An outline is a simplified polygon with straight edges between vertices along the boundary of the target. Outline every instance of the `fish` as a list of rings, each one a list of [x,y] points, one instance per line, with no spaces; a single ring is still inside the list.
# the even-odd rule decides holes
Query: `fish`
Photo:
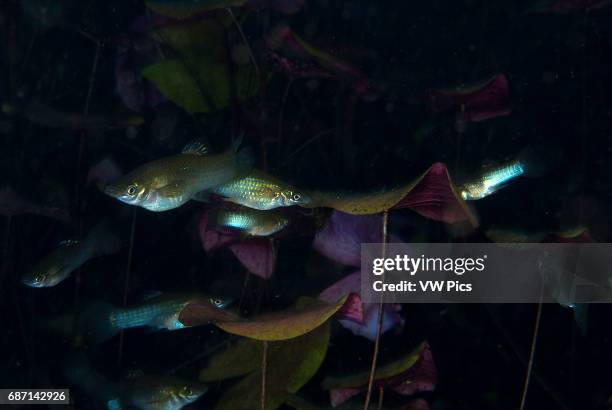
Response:
[[[248,208],[238,209],[226,209],[216,208],[208,212],[208,223],[211,228],[228,228],[240,230],[251,236],[269,236],[282,230],[289,224],[289,219],[283,215],[277,212],[263,211]]]
[[[299,190],[260,170],[251,170],[247,175],[218,186],[211,190],[215,194],[223,197],[226,201],[234,203],[250,208],[258,210],[269,210],[281,207],[287,207],[296,205],[305,206],[312,202],[312,198],[308,193],[302,190]]]
[[[67,240],[60,243],[59,247],[45,257],[31,270],[22,276],[22,283],[28,286],[36,288],[52,287],[57,285],[66,279],[76,270],[88,261],[95,258],[116,253],[120,250],[122,242],[121,239],[114,229],[110,222],[104,221],[94,227],[82,241],[76,240]]]
[[[11,187],[9,186],[0,187],[0,215],[9,217],[29,214],[47,217],[64,222],[70,222],[71,217],[68,210],[62,208],[36,204],[24,198]]]
[[[531,147],[524,148],[516,159],[502,165],[488,169],[483,172],[475,178],[466,182],[458,188],[462,198],[466,201],[478,200],[483,199],[497,192],[507,186],[511,180],[521,176],[540,176],[546,169]]]
[[[109,339],[124,330],[140,327],[145,327],[155,331],[163,330],[174,331],[192,327],[181,322],[181,314],[188,305],[196,304],[207,309],[200,309],[199,313],[202,324],[218,320],[236,320],[239,316],[226,309],[232,304],[234,299],[208,295],[189,293],[171,293],[167,294],[158,294],[146,298],[140,303],[126,307],[118,307],[104,301],[93,301],[78,315],[71,314],[63,315],[39,323],[40,329],[73,337],[73,328],[78,330],[74,343],[78,346],[102,342]]]
[[[104,193],[124,203],[135,206],[139,206],[154,212],[162,212],[177,208],[189,201],[195,194],[228,182],[237,177],[246,173],[251,166],[252,156],[249,150],[245,149],[237,150],[241,140],[236,141],[230,150],[220,154],[209,156],[207,146],[200,141],[196,140],[185,147],[182,153],[145,164],[135,170],[111,183],[105,187]]]
[[[93,369],[88,359],[84,353],[78,353],[68,357],[65,361],[63,373],[68,382],[96,400],[105,404],[106,408],[110,410],[136,409],[147,410],[179,410],[196,401],[206,393],[209,387],[205,384],[197,381],[187,380],[172,376],[150,374],[146,375],[139,372],[134,372],[125,379],[117,382],[109,380],[104,376]]]

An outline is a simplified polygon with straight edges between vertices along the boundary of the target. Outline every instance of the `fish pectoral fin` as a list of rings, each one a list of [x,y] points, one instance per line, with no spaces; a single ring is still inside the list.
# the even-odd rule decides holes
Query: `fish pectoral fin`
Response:
[[[174,198],[181,197],[184,191],[184,183],[180,182],[173,182],[169,184],[162,187],[157,190],[160,195],[167,198]]]
[[[208,191],[201,191],[192,195],[191,199],[198,202],[208,203],[212,202],[211,195],[212,194]]]

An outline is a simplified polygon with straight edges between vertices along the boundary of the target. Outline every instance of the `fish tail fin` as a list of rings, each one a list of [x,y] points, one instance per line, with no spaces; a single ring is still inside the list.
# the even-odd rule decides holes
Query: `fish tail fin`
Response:
[[[538,178],[550,172],[552,168],[554,168],[560,160],[561,156],[561,152],[560,148],[551,144],[545,144],[540,146],[530,145],[524,148],[518,155],[517,160],[524,168],[524,176],[532,178]]]
[[[93,343],[99,343],[109,339],[118,333],[120,329],[111,323],[111,314],[117,309],[109,303],[97,301],[90,304],[79,317],[79,324],[82,324],[83,333],[84,339]]]
[[[38,323],[38,328],[43,331],[58,334],[70,340],[73,345],[80,347],[100,343],[112,337],[120,330],[111,323],[110,317],[115,308],[107,303],[98,301],[90,303],[82,312],[75,314],[68,314],[47,320]]]
[[[116,253],[121,249],[122,241],[115,225],[110,220],[105,220],[95,226],[90,232],[86,238],[86,243],[87,245],[95,256],[99,256],[108,255]]]
[[[241,170],[247,170],[253,167],[255,162],[255,156],[253,150],[249,147],[243,146],[244,137],[244,133],[241,133],[240,135],[232,139],[231,146],[231,151],[236,154],[236,161],[238,165]]]
[[[70,384],[83,390],[86,394],[95,398],[105,403],[115,400],[118,396],[118,389],[116,385],[94,370],[91,366],[90,360],[83,351],[69,355],[65,360],[62,372],[64,376]]]

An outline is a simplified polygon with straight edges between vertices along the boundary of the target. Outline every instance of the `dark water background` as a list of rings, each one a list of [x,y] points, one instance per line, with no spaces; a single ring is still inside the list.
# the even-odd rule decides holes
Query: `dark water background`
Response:
[[[256,45],[270,28],[283,21],[316,45],[344,50],[344,58],[359,67],[381,91],[376,101],[358,100],[351,120],[346,115],[348,92],[333,81],[311,89],[308,80],[295,80],[285,99],[283,144],[268,143],[266,161],[271,172],[303,188],[369,190],[412,180],[436,161],[444,162],[453,176],[475,172],[485,163],[499,163],[515,156],[525,146],[538,143],[561,155],[559,165],[543,178],[525,179],[475,205],[482,227],[464,240],[481,241],[488,226],[505,226],[517,229],[554,230],[561,226],[585,224],[596,241],[609,242],[612,87],[612,11],[528,15],[529,1],[307,1],[304,10],[288,17],[265,9],[250,16],[243,26],[251,43]],[[4,111],[0,139],[0,185],[8,184],[33,201],[65,204],[78,218],[73,226],[31,215],[2,218],[2,273],[0,285],[0,387],[64,387],[58,370],[70,344],[35,330],[37,320],[70,311],[89,300],[104,299],[121,305],[125,293],[131,303],[150,290],[173,291],[222,289],[238,296],[243,291],[245,271],[228,253],[209,258],[202,250],[196,232],[201,204],[191,203],[167,213],[153,213],[123,205],[84,183],[88,168],[109,155],[125,170],[180,150],[188,140],[204,135],[216,149],[224,149],[244,123],[236,107],[209,115],[191,116],[169,103],[143,111],[145,124],[132,130],[85,131],[46,127],[7,112],[37,98],[65,111],[82,112],[91,83],[90,114],[129,113],[115,91],[115,64],[119,37],[145,9],[142,1],[48,2],[56,15],[42,21],[36,13],[45,1],[4,1],[0,3],[0,96]],[[424,395],[434,409],[518,409],[537,307],[531,305],[481,306],[404,305],[402,313],[407,323],[400,335],[385,334],[380,351],[383,358],[407,351],[425,337],[430,343],[439,373],[439,383],[434,392]],[[603,409],[612,392],[609,306],[591,306],[586,336],[579,333],[570,309],[546,304],[543,313],[527,409]],[[197,357],[226,338],[216,328],[206,327],[174,332],[128,331],[123,340],[121,365],[117,364],[119,342],[116,337],[89,352],[95,368],[115,380],[133,369],[159,374],[186,363],[177,374],[195,378],[203,360]],[[19,277],[61,240],[78,236],[107,215],[118,218],[126,241],[133,229],[132,261],[127,279],[128,248],[85,265],[78,280],[72,278],[51,289],[33,289],[22,286]],[[247,306],[267,310],[287,306],[299,295],[315,295],[334,280],[309,273],[316,257],[310,247],[312,236],[307,232],[282,240],[276,274],[268,283],[251,275],[247,287]],[[451,115],[430,113],[423,101],[427,89],[476,83],[501,72],[509,79],[513,115],[468,125],[465,134],[456,132]],[[324,403],[327,397],[317,387],[326,369],[369,368],[373,343],[337,328],[324,368],[302,391]],[[452,240],[445,225],[406,211],[391,214],[391,231],[409,241],[413,234],[425,232],[429,241]],[[269,84],[263,105],[275,125],[288,80],[278,75]],[[155,138],[155,129],[171,115],[176,116],[176,127],[165,139]],[[222,390],[215,388],[190,408],[211,408]],[[249,130],[244,139],[258,151],[267,132]],[[95,76],[90,76],[97,44],[76,30],[85,31],[101,43]],[[346,363],[347,351],[360,356],[359,363]],[[92,408],[89,400],[82,396],[75,408]],[[323,132],[321,136],[293,155],[304,142]],[[251,110],[262,102],[244,103]]]

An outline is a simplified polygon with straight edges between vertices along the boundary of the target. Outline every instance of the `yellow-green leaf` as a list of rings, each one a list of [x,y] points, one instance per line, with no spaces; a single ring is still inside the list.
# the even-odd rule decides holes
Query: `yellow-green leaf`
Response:
[[[320,300],[301,298],[295,306],[286,310],[268,313],[244,321],[222,322],[215,322],[217,326],[229,333],[247,337],[252,339],[272,341],[291,339],[302,335],[316,328],[326,321],[343,306],[346,300],[346,296],[335,304],[329,304]]]
[[[254,95],[257,90],[257,79],[249,68],[238,67],[230,77],[228,67],[224,64],[216,62],[207,57],[199,57],[195,58],[172,59],[159,62],[143,69],[143,76],[155,84],[158,89],[164,96],[190,113],[207,113],[222,109],[229,105],[232,89],[234,89],[238,100],[244,100]]]
[[[295,393],[315,375],[322,363],[326,355],[330,336],[330,324],[326,323],[314,330],[299,337],[289,340],[269,343],[267,358],[265,409],[272,410],[278,408],[291,394]],[[228,368],[228,375],[233,370],[240,368],[241,360],[245,369],[252,368],[250,374],[239,382],[228,389],[220,399],[215,410],[257,410],[261,408],[262,363],[263,342],[246,339],[214,357],[206,368],[201,372],[201,380],[206,381],[216,380],[209,378],[213,375],[225,377],[219,364],[225,363]],[[252,357],[245,360],[244,354],[252,351]],[[232,353],[239,353],[232,358]]]
[[[374,380],[382,380],[387,379],[405,372],[416,364],[426,346],[426,342],[423,342],[414,350],[405,356],[391,363],[376,369]],[[338,388],[357,388],[368,384],[369,374],[369,370],[352,375],[340,377],[326,377],[323,382],[322,386],[326,390]]]

